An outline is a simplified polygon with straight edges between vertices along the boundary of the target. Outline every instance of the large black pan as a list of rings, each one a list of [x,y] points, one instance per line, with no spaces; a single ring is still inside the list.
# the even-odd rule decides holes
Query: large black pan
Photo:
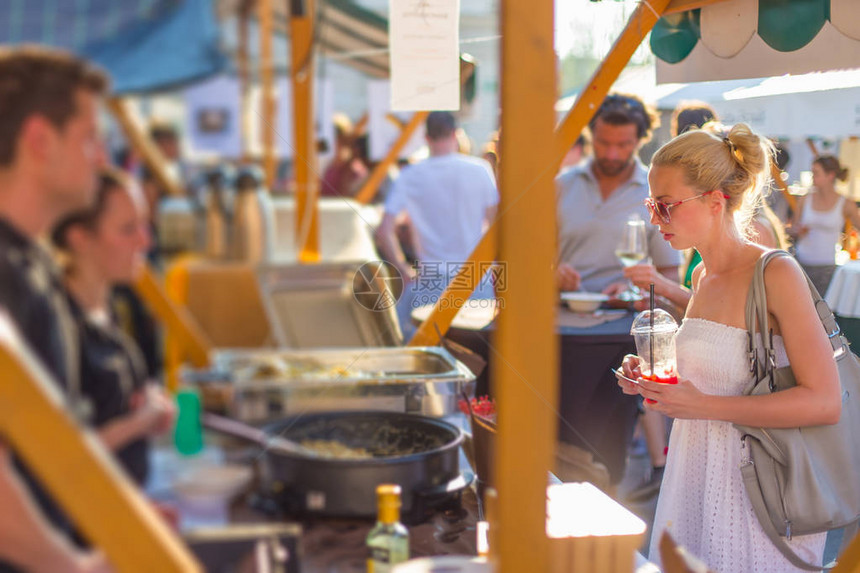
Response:
[[[382,483],[399,484],[403,491],[403,514],[411,514],[419,498],[428,499],[439,498],[466,485],[459,471],[459,447],[463,439],[462,432],[453,425],[436,419],[394,412],[328,412],[300,415],[265,426],[262,431],[252,428],[245,432],[230,431],[221,424],[213,424],[210,415],[203,419],[207,427],[249,439],[264,445],[262,476],[264,488],[275,495],[288,513],[349,517],[376,515],[376,486]],[[334,441],[349,448],[360,448],[368,451],[374,456],[364,459],[345,459],[324,457],[299,445],[310,440]]]

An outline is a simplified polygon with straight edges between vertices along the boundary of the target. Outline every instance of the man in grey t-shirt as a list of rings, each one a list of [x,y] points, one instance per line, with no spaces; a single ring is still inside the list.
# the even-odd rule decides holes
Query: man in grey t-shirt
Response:
[[[558,287],[561,291],[582,289],[588,291],[616,294],[626,287],[621,263],[614,254],[627,220],[632,216],[637,216],[646,222],[648,254],[659,271],[674,280],[678,280],[678,267],[681,261],[680,253],[663,240],[657,228],[647,223],[650,217],[643,201],[648,197],[647,170],[636,156],[638,150],[649,138],[654,119],[641,101],[635,97],[612,94],[606,98],[590,123],[594,158],[565,172],[557,178],[558,194],[559,264],[557,270]]]

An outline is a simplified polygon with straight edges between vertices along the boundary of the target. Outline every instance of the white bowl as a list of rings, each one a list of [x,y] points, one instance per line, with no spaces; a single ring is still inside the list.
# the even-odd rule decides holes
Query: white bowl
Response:
[[[561,293],[561,298],[567,305],[571,311],[579,313],[591,313],[597,310],[603,302],[609,300],[609,296],[601,293],[578,292],[565,292]]]
[[[490,573],[493,568],[484,558],[469,556],[450,555],[416,559],[411,560],[397,565],[392,569],[392,573]]]
[[[194,503],[213,503],[219,501],[228,502],[245,488],[251,480],[252,476],[251,468],[239,465],[226,465],[203,465],[191,468],[179,474],[173,485],[173,490],[180,499]]]

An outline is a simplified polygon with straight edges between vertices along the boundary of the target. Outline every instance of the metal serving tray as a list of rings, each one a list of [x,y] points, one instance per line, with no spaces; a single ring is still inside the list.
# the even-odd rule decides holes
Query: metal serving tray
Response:
[[[186,372],[186,382],[229,385],[229,397],[226,409],[230,415],[245,422],[260,423],[303,412],[381,409],[440,417],[456,412],[461,394],[473,395],[475,377],[469,369],[440,347],[373,348],[288,350],[266,349],[214,351],[211,370]],[[270,364],[274,362],[275,366],[262,373],[252,364]]]
[[[257,267],[257,275],[261,298],[278,347],[295,349],[377,347],[398,347],[403,341],[394,304],[377,308],[380,293],[387,292],[386,273],[379,270],[379,261],[337,262],[328,261],[312,265],[290,264],[270,264]]]

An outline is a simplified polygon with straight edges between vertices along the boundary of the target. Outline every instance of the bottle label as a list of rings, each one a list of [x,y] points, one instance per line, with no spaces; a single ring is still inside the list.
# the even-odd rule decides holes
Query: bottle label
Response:
[[[368,571],[372,573],[390,573],[391,567],[391,553],[389,549],[384,547],[371,547],[371,557],[368,564]]]

